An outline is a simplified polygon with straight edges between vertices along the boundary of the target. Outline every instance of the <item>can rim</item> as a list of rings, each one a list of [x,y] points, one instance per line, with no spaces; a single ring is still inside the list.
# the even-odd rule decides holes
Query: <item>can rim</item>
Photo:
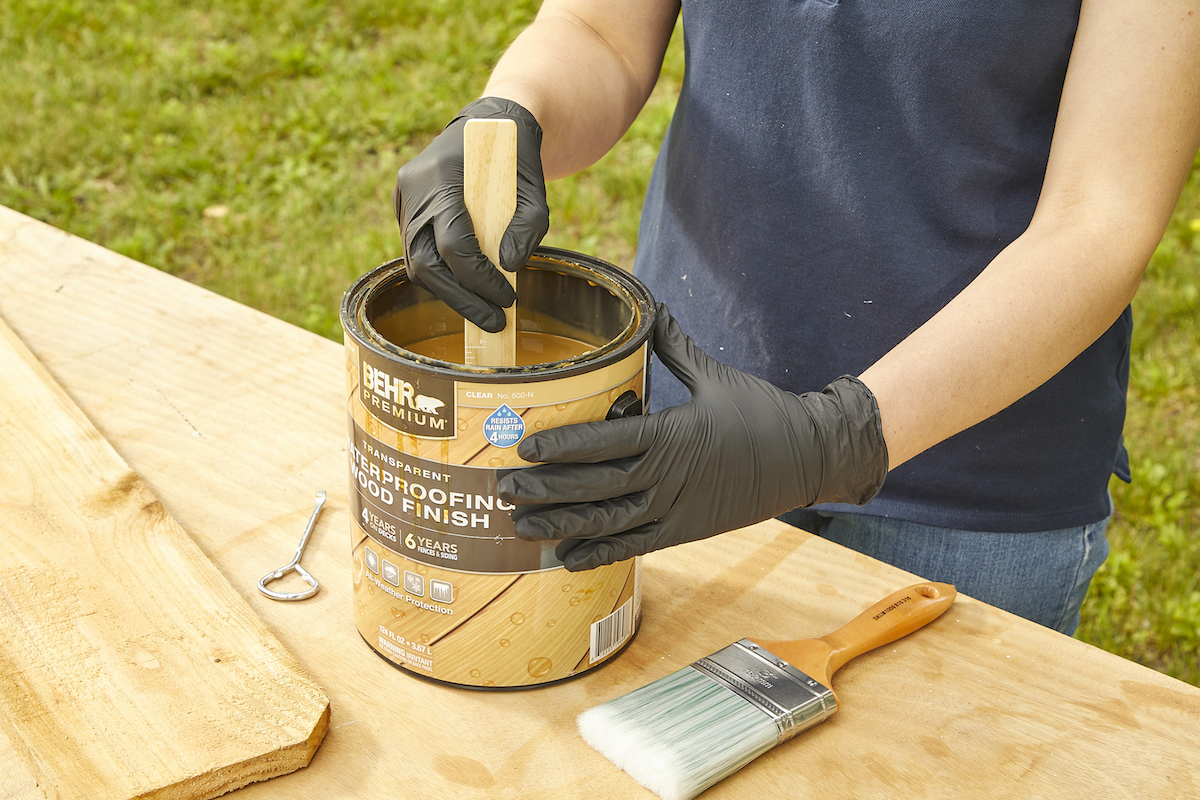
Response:
[[[503,367],[458,364],[431,358],[406,349],[385,339],[365,316],[366,300],[382,289],[407,280],[403,256],[385,262],[360,277],[343,295],[340,318],[343,329],[358,344],[389,360],[402,360],[451,378],[503,383],[558,379],[591,371],[600,366],[620,360],[636,349],[649,337],[655,314],[653,298],[643,283],[627,271],[595,257],[560,248],[538,246],[530,258],[567,267],[569,272],[590,274],[616,295],[628,301],[635,314],[622,332],[608,342],[573,358],[540,364]],[[539,265],[530,265],[532,269],[546,268]]]

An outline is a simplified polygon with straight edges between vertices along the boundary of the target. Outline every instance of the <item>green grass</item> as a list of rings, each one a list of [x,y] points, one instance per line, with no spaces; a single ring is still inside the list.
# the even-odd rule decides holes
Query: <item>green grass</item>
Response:
[[[5,0],[0,6],[0,60],[6,75],[0,98],[0,203],[329,337],[340,340],[337,310],[342,292],[360,273],[399,254],[401,246],[389,199],[396,169],[425,145],[462,105],[477,96],[496,57],[536,11],[534,0],[407,0],[403,3],[227,0],[206,3]],[[1080,638],[1200,686],[1200,615],[1200,420],[1195,411],[1200,400],[1200,268],[1200,167],[1199,163],[1135,303],[1136,334],[1127,439],[1134,460],[1135,484],[1112,484],[1119,512],[1110,532],[1114,552],[1098,576],[1086,606]],[[549,186],[552,227],[546,243],[591,253],[626,266],[632,261],[640,202],[682,73],[682,51],[676,36],[656,95],[620,145],[592,169]]]
[[[400,254],[401,245],[389,198],[396,169],[429,142],[461,106],[478,95],[497,56],[534,14],[536,2],[407,0],[403,3],[349,2],[100,3],[55,1],[0,4],[0,62],[6,66],[5,90],[0,97],[0,202],[115,250],[330,337],[340,338],[337,309],[341,291],[364,270]],[[599,169],[552,186],[553,231],[546,243],[599,254],[622,264],[632,258],[638,204],[670,105],[665,96]]]
[[[1112,553],[1092,584],[1079,635],[1081,639],[1200,686],[1200,413],[1200,223],[1200,161],[1198,157],[1163,241],[1156,250],[1134,303],[1135,321],[1128,414],[1125,431],[1135,480],[1130,486],[1113,479],[1112,486],[1117,513],[1109,531]]]

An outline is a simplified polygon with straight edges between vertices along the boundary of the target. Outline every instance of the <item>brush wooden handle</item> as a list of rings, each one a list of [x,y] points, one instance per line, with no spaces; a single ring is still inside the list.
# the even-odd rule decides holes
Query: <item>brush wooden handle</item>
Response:
[[[500,262],[500,242],[516,210],[516,177],[517,131],[516,122],[508,119],[471,119],[464,127],[464,200],[483,254],[499,268]],[[465,362],[469,365],[496,366],[514,366],[516,361],[516,302],[505,310],[506,325],[499,333],[490,333],[465,320],[464,329]],[[512,286],[516,287],[516,273],[501,270]]]
[[[821,638],[798,641],[753,641],[831,688],[832,675],[851,659],[880,646],[893,642],[933,621],[948,609],[957,596],[955,588],[946,583],[923,582],[892,593],[837,630]]]

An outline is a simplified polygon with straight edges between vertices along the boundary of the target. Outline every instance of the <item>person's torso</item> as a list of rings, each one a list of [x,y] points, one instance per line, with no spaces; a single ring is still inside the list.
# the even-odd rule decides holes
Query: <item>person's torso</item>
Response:
[[[945,305],[1027,226],[1038,199],[1080,3],[888,2],[877,0],[762,2],[695,0],[682,4],[688,65],[681,96],[646,197],[635,269],[702,347],[715,357],[796,393],[819,389],[841,374],[859,374]],[[1123,419],[1129,315],[1051,382],[1000,415],[934,448],[891,474],[872,510],[962,528],[975,515],[983,529],[1059,528],[1057,515],[1094,517],[1100,502],[1095,490],[1111,470]],[[655,373],[655,406],[684,402],[686,393],[660,369]]]

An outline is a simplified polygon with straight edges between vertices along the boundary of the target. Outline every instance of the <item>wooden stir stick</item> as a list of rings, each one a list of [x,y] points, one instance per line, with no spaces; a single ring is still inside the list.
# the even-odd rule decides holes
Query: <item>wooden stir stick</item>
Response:
[[[516,205],[516,123],[511,120],[472,119],[464,126],[464,200],[483,254],[494,264],[500,266],[500,241],[514,214]],[[506,323],[503,330],[494,334],[483,330],[468,320],[464,320],[464,355],[466,364],[484,366],[514,366],[516,362],[516,302],[505,310]],[[515,290],[516,272],[501,271]]]

